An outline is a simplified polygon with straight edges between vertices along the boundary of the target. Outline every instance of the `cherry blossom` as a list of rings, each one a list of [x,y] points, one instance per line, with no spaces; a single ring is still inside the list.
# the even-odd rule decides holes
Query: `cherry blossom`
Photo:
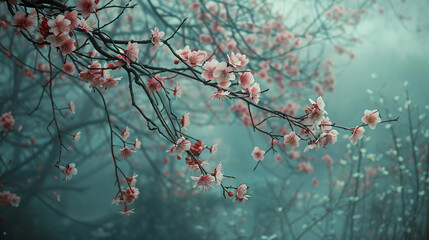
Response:
[[[284,144],[290,145],[289,146],[293,149],[299,147],[299,137],[294,133],[296,132],[292,132],[284,136]]]
[[[55,19],[49,20],[47,24],[50,29],[49,31],[55,35],[58,35],[62,33],[66,34],[70,31],[70,27],[71,21],[65,18],[65,17],[66,16],[58,14]]]
[[[227,91],[223,91],[222,89],[218,88],[217,92],[216,92],[211,95],[211,99],[223,100],[224,99],[231,93]]]
[[[155,49],[156,49],[163,45],[163,41],[162,43],[161,38],[163,38],[165,34],[163,31],[159,32],[158,26],[157,28],[156,26],[154,30],[152,30],[151,41]]]
[[[206,52],[202,51],[198,50],[200,51],[193,51],[188,54],[188,59],[187,63],[191,66],[201,66],[203,65],[205,61],[208,56]]]
[[[361,121],[366,124],[371,128],[369,129],[375,129],[377,124],[381,122],[381,118],[379,113],[378,110],[366,110],[364,111],[364,115],[361,120]]]
[[[241,85],[243,89],[245,89],[249,88],[254,81],[254,78],[252,73],[251,74],[250,70],[249,70],[245,72],[240,74],[240,76],[238,80]]]
[[[131,216],[129,215],[136,213],[134,212],[134,208],[132,209],[128,209],[128,208],[126,205],[125,208],[123,211],[119,212],[122,216]]]
[[[12,116],[12,112],[8,112],[1,115],[3,116],[0,117],[0,121],[2,128],[3,131],[11,131],[13,126],[15,123],[14,117]]]
[[[140,149],[141,148],[141,144],[142,144],[140,140],[136,138],[134,144],[133,145],[136,149]]]
[[[265,151],[264,151],[260,149],[256,146],[255,146],[253,151],[252,153],[252,157],[253,157],[255,161],[260,161],[264,159]]]
[[[122,194],[124,197],[124,201],[128,204],[132,204],[138,197],[140,193],[139,189],[135,187],[127,187],[127,189],[126,190],[122,190]]]
[[[68,35],[64,34],[55,35],[51,34],[50,35],[46,37],[46,41],[52,44],[53,47],[60,47],[64,42],[68,40],[72,40],[73,39],[69,39]],[[64,50],[69,50],[65,48],[67,47],[71,47],[68,45],[65,45],[63,46]],[[69,44],[71,42],[67,43]]]
[[[36,26],[37,24],[37,14],[35,10],[33,9],[28,15],[24,12],[20,11],[16,12],[14,16],[14,24],[15,24],[18,31],[25,30],[32,32]]]
[[[300,163],[297,167],[298,170],[306,172],[307,174],[311,174],[313,170],[313,168],[311,164],[309,163]]]
[[[134,61],[138,61],[139,57],[138,59],[139,50],[138,45],[139,44],[135,43],[128,42],[127,48],[126,48],[124,52],[127,57],[129,57],[125,59],[125,60],[128,65],[130,64],[130,60]]]
[[[98,0],[78,0],[76,7],[77,10],[81,13],[84,18],[88,18],[90,14],[96,10],[96,5],[98,2]]]
[[[240,184],[236,190],[236,196],[233,200],[233,202],[238,202],[243,203],[251,196],[247,195],[246,196],[247,189],[248,187],[244,184]]]
[[[352,135],[349,139],[350,142],[354,145],[356,145],[357,141],[358,140],[362,138],[365,131],[365,129],[363,127],[357,126],[354,130]]]
[[[219,144],[215,144],[211,146],[209,150],[210,150],[210,154],[211,152],[212,154],[217,152],[217,145]]]
[[[122,134],[120,134],[123,140],[125,140],[130,136],[130,132],[128,126],[120,133]]]
[[[135,185],[137,181],[138,174],[134,174],[132,177],[128,177],[127,180],[129,182],[130,186],[135,186]]]
[[[67,62],[65,62],[62,67],[61,69],[68,74],[73,75],[75,71],[75,69],[73,63]]]
[[[81,132],[80,131],[76,133],[73,135],[73,141],[77,142],[81,137]]]
[[[230,80],[234,80],[235,78],[235,76],[233,68],[226,65],[228,64],[224,62],[220,62],[217,66],[215,70],[213,71],[213,75],[219,86],[225,88],[230,86]]]
[[[328,145],[329,144],[333,144],[337,141],[338,131],[334,130],[330,130],[322,133],[319,137],[317,141],[318,147],[324,147]]]
[[[182,115],[182,118],[180,122],[181,122],[182,127],[186,129],[187,125],[188,127],[190,123],[190,120],[189,113],[184,113],[186,114]]]
[[[322,158],[322,160],[328,165],[332,165],[333,163],[333,159],[327,154],[325,152]]]
[[[182,137],[177,140],[176,144],[173,145],[170,150],[165,151],[168,152],[173,156],[176,155],[181,155],[186,151],[190,150],[190,148],[191,144],[189,140],[187,140],[183,137]]]
[[[201,140],[200,140],[195,143],[195,144],[190,147],[190,149],[193,154],[197,156],[200,155],[203,150],[204,150],[205,146]]]
[[[238,60],[239,60],[240,64],[236,64],[238,65],[236,67],[241,70],[245,68],[244,67],[249,63],[249,60],[245,57],[247,56],[239,53],[238,53],[236,54],[235,55]]]
[[[203,79],[208,80],[213,80],[216,78],[213,75],[214,72],[219,63],[216,59],[212,59],[211,61],[205,63],[202,67],[204,70],[201,75]]]
[[[218,165],[215,169],[213,175],[215,178],[215,180],[216,184],[221,185],[223,178],[224,177],[222,171],[222,165],[220,161]]]
[[[189,46],[185,46],[185,48],[183,49],[176,50],[176,54],[177,54],[183,59],[186,61],[188,60],[188,55],[191,51],[190,47]]]
[[[72,53],[75,49],[75,40],[73,39],[68,39],[64,41],[63,41],[60,46],[61,53],[65,55]]]
[[[77,11],[65,11],[64,13],[65,19],[69,20],[70,22],[70,26],[69,24],[70,30],[74,30],[77,25],[79,24],[80,20],[79,20]]]
[[[64,176],[64,180],[69,180],[73,177],[72,176],[76,175],[78,171],[75,166],[75,163],[69,163],[71,164],[66,164],[66,166],[59,166],[59,168]]]
[[[162,84],[163,86],[165,84],[165,80],[158,74],[154,77],[157,79],[151,78],[147,79],[147,86],[149,90],[153,92],[157,92],[162,90]]]
[[[215,181],[215,177],[210,174],[206,174],[208,175],[202,175],[198,177],[191,176],[191,179],[196,181],[193,186],[193,188],[199,187],[201,191],[202,190],[208,190],[212,188],[213,188],[213,184]]]
[[[260,100],[260,94],[261,92],[259,83],[255,83],[249,90],[250,96],[249,96],[252,101],[256,104],[258,104]]]
[[[173,96],[178,97],[180,97],[182,93],[181,87],[180,83],[176,83],[176,85],[173,91]]]
[[[241,65],[241,61],[236,57],[235,53],[231,53],[230,55],[227,55],[228,63],[230,66],[236,67]]]
[[[0,205],[4,205],[14,207],[18,207],[20,202],[20,197],[15,194],[8,191],[3,191],[5,192],[0,192]]]
[[[309,100],[312,105],[312,107],[307,107],[306,113],[308,113],[307,122],[312,125],[312,128],[314,128],[319,125],[320,125],[324,118],[324,116],[322,116],[326,113],[327,114],[328,113],[324,110],[325,104],[321,96],[319,96],[315,102],[311,99],[309,99]]]
[[[74,114],[75,114],[75,106],[74,101],[70,101],[68,104],[68,107],[71,113]]]
[[[317,179],[315,178],[312,179],[312,183],[314,186],[318,186],[319,183]]]
[[[328,131],[332,129],[332,123],[329,118],[330,117],[325,117],[327,118],[324,118],[320,125],[321,126],[321,130],[324,131]]]
[[[126,159],[132,156],[132,153],[136,152],[136,150],[132,148],[128,148],[126,145],[124,148],[120,149],[120,156],[124,159]]]

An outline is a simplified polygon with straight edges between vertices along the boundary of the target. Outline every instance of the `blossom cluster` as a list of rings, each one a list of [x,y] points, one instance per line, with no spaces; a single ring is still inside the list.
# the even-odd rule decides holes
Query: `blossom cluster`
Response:
[[[20,197],[15,194],[8,191],[2,191],[4,192],[0,192],[0,205],[4,205],[14,207],[18,207],[20,202]]]

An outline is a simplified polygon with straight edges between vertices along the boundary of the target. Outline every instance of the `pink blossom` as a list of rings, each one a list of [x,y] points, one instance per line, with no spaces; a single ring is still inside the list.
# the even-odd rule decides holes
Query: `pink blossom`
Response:
[[[69,26],[71,30],[74,30],[75,28],[79,23],[78,13],[75,11],[65,11],[64,13],[65,19],[69,20],[70,21],[70,25]]]
[[[67,34],[63,34],[55,35],[52,34],[46,37],[46,41],[52,44],[53,47],[60,47],[65,41],[69,40],[73,40],[74,39],[69,39]],[[65,45],[64,48],[64,50],[67,50],[66,47],[71,47],[67,45]]]
[[[252,157],[253,157],[255,161],[260,161],[264,159],[265,151],[264,151],[260,149],[256,146],[255,146],[253,151],[252,153]]]
[[[61,49],[62,54],[66,55],[72,53],[75,49],[75,40],[73,39],[68,39],[64,41],[63,41],[60,46],[60,51]]]
[[[245,69],[244,68],[249,62],[249,60],[245,57],[247,56],[239,53],[238,53],[234,55],[236,56],[236,57],[240,62],[240,64],[236,64],[238,65],[236,67],[241,70],[241,69]]]
[[[182,93],[181,88],[181,87],[180,83],[177,82],[175,87],[173,91],[173,96],[178,97],[180,97]]]
[[[183,59],[186,61],[188,60],[188,55],[191,51],[189,47],[190,46],[185,46],[185,48],[183,49],[176,50],[176,54],[177,54]]]
[[[290,145],[289,146],[293,149],[299,147],[299,137],[294,133],[296,132],[292,132],[284,136],[284,144]]]
[[[31,32],[33,31],[37,24],[37,14],[35,10],[33,10],[29,13],[31,14],[26,15],[26,13],[21,11],[16,12],[14,16],[14,24],[15,24],[18,31],[25,30],[27,30]]]
[[[168,152],[173,156],[176,155],[181,155],[186,151],[190,150],[191,144],[189,140],[187,140],[183,137],[182,137],[177,140],[176,144],[173,145],[170,150],[165,151]]]
[[[73,177],[72,176],[76,175],[78,171],[75,166],[75,163],[69,163],[71,164],[66,164],[66,166],[59,166],[59,168],[64,176],[64,180],[69,180]]]
[[[68,74],[73,75],[75,71],[74,64],[69,62],[65,62],[61,69]]]
[[[190,120],[189,113],[184,113],[186,114],[182,115],[181,123],[182,127],[186,129],[186,127],[190,124]]]
[[[219,63],[214,71],[213,70],[213,75],[219,86],[225,88],[230,86],[230,80],[234,80],[235,78],[235,76],[233,68],[226,65],[228,64],[224,62],[220,62],[222,63]]]
[[[2,128],[3,131],[8,131],[12,130],[12,128],[15,123],[14,117],[12,116],[12,112],[8,112],[1,115],[3,116],[0,117],[0,121]]]
[[[150,30],[152,31],[151,41],[155,49],[158,49],[164,43],[161,40],[161,38],[163,38],[165,34],[163,31],[159,32],[158,26],[157,28],[156,26],[154,30]]]
[[[211,146],[210,149],[209,148],[211,154],[218,152],[217,151],[217,145],[219,144],[215,144]]]
[[[120,149],[120,156],[125,159],[126,159],[132,156],[132,153],[136,152],[136,150],[132,148],[128,148],[126,145],[124,148]]]
[[[82,15],[85,19],[89,17],[90,14],[96,10],[96,3],[98,3],[98,0],[78,0],[76,7],[76,8]]]
[[[337,141],[338,131],[334,130],[328,130],[330,131],[326,131],[321,134],[318,139],[317,142],[318,147],[324,147],[328,145],[329,144],[333,144]]]
[[[240,184],[236,190],[236,196],[233,201],[234,202],[238,202],[243,203],[247,200],[248,200],[249,195],[246,195],[247,189],[248,187],[244,184]]]
[[[223,91],[223,90],[219,88],[217,91],[218,92],[213,93],[211,96],[212,99],[222,100],[226,98],[226,96],[227,96],[231,93],[227,91]]]
[[[5,192],[0,192],[0,205],[4,205],[14,207],[18,207],[20,202],[20,197],[15,194],[8,191],[3,191]]]
[[[149,90],[153,92],[157,92],[162,90],[162,85],[166,84],[165,83],[165,79],[158,74],[154,77],[157,79],[151,78],[147,79],[147,86]]]
[[[331,157],[327,154],[325,152],[322,158],[322,159],[327,165],[331,165],[333,164],[333,160],[332,157]]]
[[[130,60],[133,61],[138,61],[139,57],[138,59],[139,50],[138,45],[139,44],[135,43],[128,42],[127,48],[126,48],[124,53],[128,58],[125,59],[125,60],[129,66],[130,62]]]
[[[125,205],[125,207],[124,211],[122,211],[119,213],[123,216],[131,216],[129,215],[136,213],[134,212],[134,208],[132,209],[128,209]]]
[[[222,165],[220,161],[218,165],[215,169],[213,175],[215,178],[215,183],[219,185],[221,185],[223,178],[224,177],[222,171]]]
[[[317,179],[315,178],[312,179],[312,183],[314,186],[318,186],[319,183]]]
[[[119,77],[115,78],[109,75],[107,78],[105,76],[104,81],[102,84],[102,86],[104,90],[115,87],[117,86],[119,79],[120,81],[122,77]]]
[[[80,131],[78,132],[73,135],[73,139],[72,140],[76,142],[81,138],[81,132]]]
[[[321,130],[324,131],[328,131],[332,129],[332,126],[329,126],[333,124],[332,123],[329,118],[330,117],[325,117],[327,118],[324,118],[320,125],[321,126]]]
[[[232,54],[228,55],[227,54],[228,64],[231,66],[235,68],[236,67],[241,65],[241,61],[239,60],[235,54],[236,53],[230,53]]]
[[[55,19],[49,20],[48,23],[47,23],[50,29],[49,32],[53,33],[55,35],[63,34],[67,34],[70,30],[70,27],[71,21],[65,18],[65,17],[66,16],[58,14]]]
[[[133,145],[136,149],[140,149],[141,148],[141,144],[142,144],[140,140],[136,138],[134,144]]]
[[[381,122],[381,118],[379,113],[378,110],[366,110],[364,111],[364,115],[361,120],[361,121],[366,124],[371,128],[369,129],[375,129],[377,124]]]
[[[313,170],[313,168],[311,164],[309,163],[300,163],[297,168],[298,170],[306,172],[307,174],[311,174]]]
[[[89,24],[88,21],[87,21],[84,19],[80,19],[78,26],[81,28],[87,33],[90,31],[94,30],[93,29],[92,25]]]
[[[202,175],[198,177],[191,176],[191,179],[196,181],[193,186],[193,188],[199,187],[201,191],[202,190],[208,190],[212,188],[215,181],[215,177],[209,174],[205,175]]]
[[[206,62],[202,67],[204,70],[201,75],[203,79],[208,80],[213,80],[216,78],[213,75],[214,72],[219,63],[216,59],[212,59],[210,62]]]
[[[123,140],[125,140],[130,136],[130,132],[128,126],[120,133],[122,134],[120,134]]]
[[[96,61],[94,63],[89,66],[88,65],[88,69],[84,71],[79,74],[79,77],[86,82],[92,82],[97,79],[100,78],[101,72],[100,67],[101,69],[101,64]]]
[[[187,63],[191,66],[193,67],[196,66],[201,66],[203,65],[205,61],[208,56],[206,52],[204,51],[200,51],[201,50],[197,51],[193,51],[189,53],[188,54],[188,59]]]
[[[140,193],[139,189],[135,187],[127,187],[127,189],[126,190],[122,190],[122,194],[124,197],[124,202],[128,204],[132,204],[138,197]]]
[[[74,115],[75,111],[75,106],[74,101],[70,101],[68,104],[68,107],[72,114],[73,113]]]
[[[312,125],[312,128],[314,128],[319,125],[323,121],[324,117],[323,115],[327,112],[324,110],[325,104],[321,96],[320,95],[317,99],[317,101],[315,102],[311,99],[309,99],[309,100],[312,105],[312,107],[307,107],[306,113],[308,113],[307,122]]]
[[[289,158],[294,159],[298,157],[299,156],[299,152],[292,150],[289,152]]]
[[[241,84],[242,88],[246,89],[249,88],[254,81],[254,78],[252,73],[251,74],[250,70],[249,70],[245,72],[240,74],[239,80],[239,84]]]
[[[354,130],[352,135],[349,139],[350,142],[354,145],[356,145],[357,140],[361,139],[362,138],[365,131],[366,130],[362,127],[357,126]]]
[[[278,163],[282,162],[282,160],[283,160],[281,155],[279,154],[278,153],[275,157],[275,161]]]
[[[258,104],[260,100],[260,94],[261,92],[259,83],[255,83],[249,90],[250,96],[249,96],[255,104]]]

